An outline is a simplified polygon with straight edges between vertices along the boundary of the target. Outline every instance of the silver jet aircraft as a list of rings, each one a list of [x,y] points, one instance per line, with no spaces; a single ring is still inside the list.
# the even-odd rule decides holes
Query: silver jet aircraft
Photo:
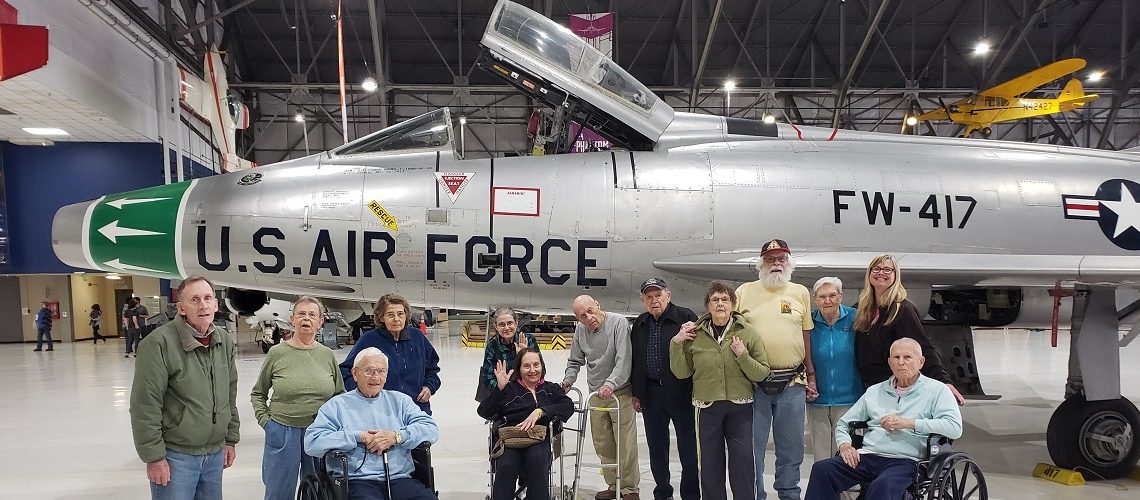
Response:
[[[709,279],[755,280],[758,248],[773,237],[788,240],[795,249],[798,280],[834,274],[858,284],[873,255],[894,254],[920,307],[932,302],[954,326],[930,327],[965,392],[979,393],[968,324],[981,320],[978,306],[1015,308],[1021,292],[1055,287],[1076,288],[1068,398],[1055,412],[1046,437],[1051,455],[1060,466],[1085,467],[1108,479],[1127,475],[1140,457],[1140,412],[1120,393],[1120,347],[1135,335],[1119,335],[1117,292],[1137,289],[1140,279],[1140,154],[1048,145],[905,136],[816,128],[677,112],[615,64],[556,23],[512,2],[497,4],[482,42],[490,55],[482,66],[564,117],[590,126],[619,147],[613,151],[533,157],[462,159],[455,150],[456,124],[446,108],[431,112],[324,153],[240,172],[106,196],[60,209],[53,222],[53,246],[61,261],[76,267],[175,279],[201,274],[229,288],[230,301],[263,304],[265,291],[365,301],[396,291],[418,305],[478,309],[505,303],[533,312],[568,311],[571,297],[587,290],[614,312],[638,311],[638,283],[652,275],[666,278],[678,302],[698,307]]]

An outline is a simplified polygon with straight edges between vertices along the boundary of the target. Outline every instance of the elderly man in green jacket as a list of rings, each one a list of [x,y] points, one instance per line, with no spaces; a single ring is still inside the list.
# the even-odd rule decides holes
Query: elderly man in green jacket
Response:
[[[958,439],[963,433],[962,417],[955,396],[945,384],[922,375],[921,370],[925,359],[922,355],[922,348],[917,341],[905,336],[891,344],[889,362],[893,375],[890,379],[872,386],[838,422],[835,435],[840,455],[814,464],[804,500],[835,500],[837,494],[857,484],[866,483],[865,498],[901,498],[914,479],[917,463],[922,458],[929,434],[939,434],[952,439]],[[848,423],[865,421],[869,424],[862,448],[857,450],[851,444]]]
[[[213,319],[218,307],[211,282],[198,276],[183,280],[177,291],[179,317],[159,328],[140,343],[131,394],[130,414],[135,447],[140,458],[145,462],[153,499],[222,499],[222,470],[232,465],[239,436],[239,419],[236,407],[237,379],[234,342],[226,331],[213,325]]]

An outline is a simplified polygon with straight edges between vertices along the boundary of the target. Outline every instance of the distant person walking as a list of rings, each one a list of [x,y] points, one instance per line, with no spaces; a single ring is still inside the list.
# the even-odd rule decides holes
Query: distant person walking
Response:
[[[93,304],[91,308],[90,317],[90,326],[92,327],[93,339],[93,344],[97,344],[100,339],[106,344],[106,338],[100,334],[100,323],[102,314],[100,304]]]
[[[123,324],[127,334],[127,339],[124,358],[133,356],[137,357],[135,353],[142,338],[143,330],[146,325],[147,316],[150,314],[138,297],[133,297],[129,299],[126,309],[123,314]]]
[[[43,344],[46,340],[47,346],[47,351],[54,351],[51,334],[53,314],[46,300],[41,303],[41,308],[37,313],[35,317],[35,325],[37,332],[37,344],[34,351],[42,351]]]

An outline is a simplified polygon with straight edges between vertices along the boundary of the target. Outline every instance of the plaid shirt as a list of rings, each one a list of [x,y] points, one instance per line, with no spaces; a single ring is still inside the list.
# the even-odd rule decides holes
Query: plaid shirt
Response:
[[[493,387],[497,386],[497,381],[494,373],[494,369],[497,361],[503,360],[509,372],[512,368],[515,361],[516,352],[515,341],[504,342],[500,335],[496,334],[486,341],[483,365],[481,369],[481,377],[487,385]],[[539,350],[537,342],[533,335],[517,332],[516,335],[524,335],[527,341],[528,348]]]

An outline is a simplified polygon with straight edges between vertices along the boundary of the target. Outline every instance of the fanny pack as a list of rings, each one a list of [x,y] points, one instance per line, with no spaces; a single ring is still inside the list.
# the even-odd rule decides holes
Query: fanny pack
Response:
[[[544,425],[536,425],[525,432],[514,426],[503,426],[498,429],[498,439],[492,449],[490,454],[490,458],[495,459],[502,455],[506,448],[526,448],[544,442],[547,436],[547,427]]]
[[[769,375],[764,381],[757,383],[764,393],[771,396],[777,395],[783,392],[791,383],[796,378],[803,373],[806,367],[802,362],[799,366],[791,369],[771,370]]]

